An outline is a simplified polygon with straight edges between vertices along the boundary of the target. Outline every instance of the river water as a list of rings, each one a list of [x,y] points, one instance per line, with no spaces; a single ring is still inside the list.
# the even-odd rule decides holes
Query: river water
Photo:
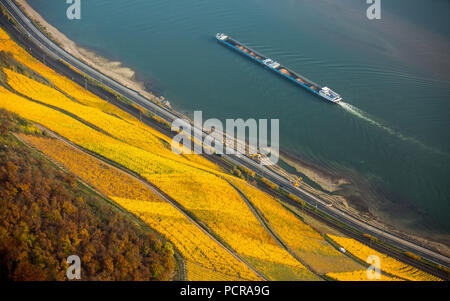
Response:
[[[342,192],[352,201],[373,209],[380,218],[401,228],[427,233],[450,234],[450,57],[449,1],[399,0],[382,1],[381,20],[367,20],[365,0],[245,0],[211,1],[197,0],[184,1],[168,0],[82,0],[82,20],[68,20],[66,16],[67,5],[64,0],[29,0],[30,4],[46,19],[78,44],[112,60],[118,60],[138,72],[140,78],[148,83],[148,87],[169,100],[175,109],[189,115],[195,110],[203,110],[205,118],[280,118],[280,142],[283,149],[315,167],[328,170],[333,176],[348,178],[352,184],[345,186]],[[216,43],[215,32],[224,32],[266,56],[270,57],[323,86],[329,86],[344,97],[343,105],[331,105],[234,52]]]

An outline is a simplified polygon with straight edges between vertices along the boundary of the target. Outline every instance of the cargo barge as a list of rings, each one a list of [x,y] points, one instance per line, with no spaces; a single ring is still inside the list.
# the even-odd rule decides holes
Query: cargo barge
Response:
[[[285,78],[286,78],[301,86],[311,92],[333,103],[338,103],[342,100],[341,96],[329,88],[327,87],[322,87],[305,78],[301,76],[284,66],[268,58],[245,46],[241,43],[222,33],[218,33],[215,38],[221,43],[232,48],[240,53],[245,55],[276,72]]]

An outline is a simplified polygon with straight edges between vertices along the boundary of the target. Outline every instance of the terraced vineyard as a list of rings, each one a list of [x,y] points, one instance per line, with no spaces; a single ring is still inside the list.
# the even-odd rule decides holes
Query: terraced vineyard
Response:
[[[369,256],[374,255],[379,256],[381,263],[381,270],[390,274],[407,280],[414,281],[440,281],[441,279],[412,267],[386,255],[376,251],[353,239],[349,238],[342,237],[334,235],[329,235],[330,238],[343,247],[349,252],[358,258],[365,262]]]
[[[25,136],[21,137],[26,141],[126,210],[131,212],[172,243],[184,259],[188,280],[261,280],[260,275],[269,280],[320,280],[322,274],[338,280],[356,279],[363,280],[362,266],[336,250],[321,234],[284,207],[275,199],[243,181],[227,174],[218,166],[198,155],[177,155],[171,150],[169,138],[109,103],[101,99],[37,61],[14,42],[0,28],[0,50],[3,60],[0,65],[0,106],[36,123],[57,134],[59,139]],[[389,273],[405,279],[433,279],[426,274],[392,263],[388,265]],[[356,256],[365,256],[367,250],[360,246],[339,240],[349,246],[349,251]],[[247,198],[257,210],[257,215],[247,203]],[[265,222],[261,224],[259,213],[263,216]]]
[[[284,208],[276,199],[248,184],[234,180],[233,184],[237,186],[248,198],[264,217],[283,242],[303,261],[315,271],[320,274],[325,274],[331,272],[347,272],[362,268],[362,266],[349,259],[348,257],[339,252],[332,246],[317,232],[308,225],[303,222],[291,212]]]
[[[275,279],[276,271],[272,269],[291,270],[289,277],[296,277],[293,279],[306,280],[318,279],[312,274],[305,267],[282,248],[263,228],[239,195],[227,182],[212,174],[203,173],[189,179],[186,174],[179,173],[168,176],[151,175],[150,180],[167,192],[173,198],[180,201],[183,206],[208,226],[229,245],[241,255],[249,260],[265,275],[270,279]],[[270,262],[270,269],[265,268]],[[169,189],[175,187],[178,189]]]
[[[43,125],[85,148],[122,165],[138,173],[147,178],[180,203],[184,205],[195,214],[201,214],[197,217],[213,229],[212,230],[241,254],[251,257],[262,273],[271,274],[263,268],[268,261],[281,265],[282,269],[297,271],[293,275],[299,275],[300,279],[304,278],[303,273],[306,269],[276,244],[264,230],[250,213],[243,202],[236,193],[232,199],[234,190],[217,177],[208,173],[187,165],[177,164],[169,160],[124,143],[97,131],[65,114],[47,107],[24,99],[0,87],[0,95],[6,95],[9,101],[0,100],[1,105],[8,109]],[[226,196],[221,205],[227,204],[221,208],[216,207],[218,197],[214,198],[216,202],[204,202],[210,199],[204,195]],[[203,201],[204,208],[200,211],[190,206],[191,200],[198,201]],[[241,232],[228,231],[235,221],[239,221],[234,229]],[[246,216],[244,211],[238,211],[242,209],[248,211]],[[246,236],[246,232],[251,232],[251,236]],[[205,215],[211,212],[215,213],[210,216]],[[202,188],[198,190],[191,189],[196,187]],[[313,277],[312,273],[306,273],[311,275],[306,278]],[[260,258],[263,263],[257,263]],[[235,207],[228,208],[230,204]],[[234,216],[229,215],[234,211]]]
[[[240,197],[229,184],[211,173],[220,173],[220,169],[198,156],[183,157],[174,154],[168,146],[169,139],[144,126],[132,117],[123,113],[119,114],[108,105],[70,82],[65,80],[21,51],[16,51],[15,58],[28,67],[38,71],[40,76],[47,80],[42,83],[7,68],[3,69],[9,91],[5,88],[0,88],[0,92],[8,101],[0,101],[2,106],[46,127],[87,150],[91,151],[119,164],[143,176],[182,205],[197,219],[206,225],[218,239],[223,241],[239,254],[250,260],[257,269],[269,279],[317,279],[314,275],[276,243],[258,222]],[[138,207],[129,199],[121,197],[115,200],[135,212]],[[157,208],[154,204],[149,208],[141,209],[146,213],[146,217],[164,208]],[[17,50],[15,44],[9,43],[9,49]],[[15,92],[28,98],[20,97]]]
[[[188,265],[188,280],[207,280],[211,276],[217,279],[254,280],[260,279],[248,267],[230,254],[190,221],[172,205],[157,195],[144,184],[131,176],[90,156],[59,140],[32,136],[22,136],[23,139],[63,166],[84,181],[116,202],[125,209],[135,214],[168,239],[192,265]],[[196,267],[200,267],[204,270],[208,271],[207,275],[197,272]],[[189,269],[193,266],[194,270]]]

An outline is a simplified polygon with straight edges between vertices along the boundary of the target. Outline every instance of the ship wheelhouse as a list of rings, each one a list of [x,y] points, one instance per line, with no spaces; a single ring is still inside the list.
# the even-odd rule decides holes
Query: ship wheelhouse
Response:
[[[329,88],[328,87],[324,87],[319,91],[319,95],[333,102],[339,102],[342,100],[341,96]]]

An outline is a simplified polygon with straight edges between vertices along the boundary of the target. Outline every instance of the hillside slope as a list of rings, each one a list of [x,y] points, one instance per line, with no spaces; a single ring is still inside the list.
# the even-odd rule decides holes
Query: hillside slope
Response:
[[[174,275],[174,254],[171,244],[163,243],[152,234],[136,225],[123,214],[100,197],[79,184],[71,174],[64,173],[21,143],[10,132],[17,131],[39,134],[39,130],[24,120],[3,110],[0,110],[0,262],[0,278],[4,280],[66,280],[67,256],[76,255],[81,259],[81,280],[170,280]]]
[[[321,233],[310,227],[300,218],[281,205],[272,197],[239,179],[228,174],[217,165],[200,156],[186,156],[173,153],[170,146],[171,139],[165,135],[57,73],[31,56],[0,28],[0,106],[33,122],[46,131],[54,133],[57,139],[46,137],[20,136],[26,141],[89,185],[144,221],[160,235],[172,243],[186,262],[188,280],[318,280],[334,273],[354,273],[356,279],[361,278],[361,263],[338,252]],[[257,213],[248,206],[247,198],[258,211]],[[241,195],[236,187],[243,190]],[[165,198],[158,197],[155,191]]]

